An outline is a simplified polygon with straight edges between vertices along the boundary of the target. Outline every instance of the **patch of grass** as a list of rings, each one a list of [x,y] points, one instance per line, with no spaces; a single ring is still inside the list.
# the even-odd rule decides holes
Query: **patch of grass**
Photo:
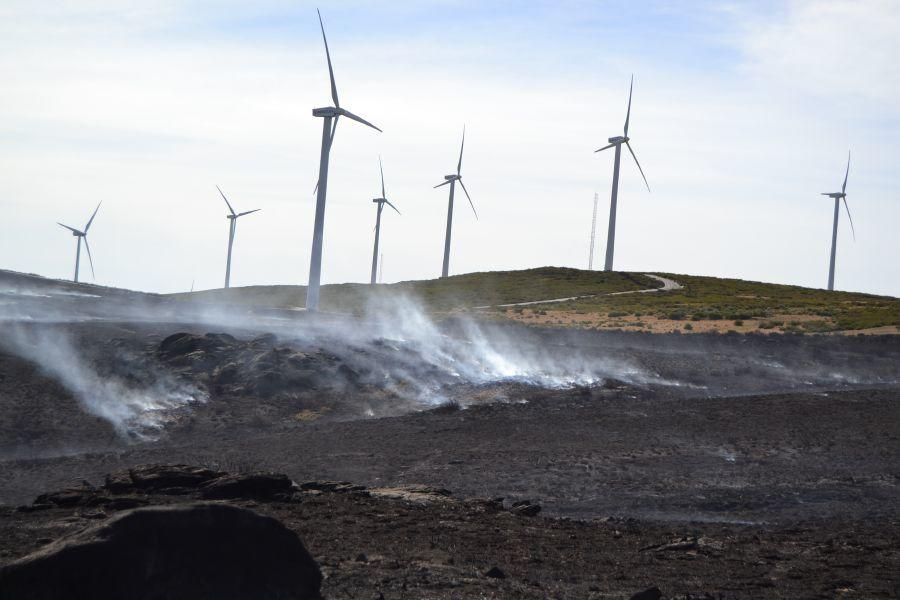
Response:
[[[389,300],[403,294],[415,298],[430,312],[447,312],[476,307],[568,297],[590,296],[567,302],[528,307],[535,314],[546,316],[548,310],[589,315],[607,315],[611,319],[632,315],[651,315],[670,320],[729,320],[737,326],[752,319],[782,322],[769,328],[783,327],[783,321],[806,315],[822,317],[822,321],[801,321],[790,328],[810,332],[865,329],[886,326],[900,326],[900,300],[888,297],[710,277],[658,273],[682,284],[685,288],[663,293],[628,294],[611,296],[604,294],[658,287],[658,283],[640,274],[545,267],[520,271],[475,273],[425,281],[413,281],[387,285],[345,284],[323,286],[321,300],[322,310],[346,312],[362,311],[371,300]],[[254,286],[173,295],[173,297],[205,302],[287,308],[304,307],[306,290],[304,286]],[[502,318],[502,308],[476,312],[487,318]],[[584,319],[566,319],[566,326],[583,326]],[[509,310],[507,317],[521,318],[517,310]]]
[[[394,298],[405,295],[416,299],[429,311],[448,311],[466,308],[625,291],[631,291],[655,287],[658,283],[640,274],[544,267],[529,270],[474,273],[439,279],[373,285],[351,283],[327,285],[321,287],[320,306],[322,310],[348,312],[365,308],[369,302]],[[211,290],[170,295],[175,298],[206,302],[284,308],[305,307],[306,286],[250,286],[237,288]],[[594,312],[573,302],[553,304],[553,310],[581,310],[586,312]]]

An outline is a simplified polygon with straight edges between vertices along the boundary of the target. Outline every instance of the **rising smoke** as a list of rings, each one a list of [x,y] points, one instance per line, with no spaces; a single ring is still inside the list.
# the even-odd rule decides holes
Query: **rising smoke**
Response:
[[[8,324],[4,326],[0,349],[31,361],[48,375],[57,380],[70,391],[87,413],[103,418],[126,440],[145,441],[154,439],[176,411],[196,402],[204,402],[207,396],[193,385],[176,380],[164,372],[148,371],[146,366],[141,367],[148,383],[137,387],[131,382],[112,376],[101,376],[97,368],[84,358],[83,353],[66,333],[58,328],[39,328]]]

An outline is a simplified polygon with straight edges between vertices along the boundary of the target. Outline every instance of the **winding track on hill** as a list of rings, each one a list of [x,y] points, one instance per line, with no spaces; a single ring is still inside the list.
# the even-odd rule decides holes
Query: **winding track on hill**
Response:
[[[593,298],[604,296],[662,292],[683,289],[684,286],[673,280],[653,274],[645,273],[645,276],[658,281],[662,284],[660,287],[609,293],[603,294],[593,294],[569,297],[514,303],[480,306],[474,307],[474,309],[506,308],[567,302],[577,300]]]

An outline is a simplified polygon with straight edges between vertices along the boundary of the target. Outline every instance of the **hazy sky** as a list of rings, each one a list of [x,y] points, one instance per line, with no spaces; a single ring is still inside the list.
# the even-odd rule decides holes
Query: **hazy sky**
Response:
[[[819,193],[840,190],[848,147],[854,152],[847,192],[857,234],[855,243],[842,209],[838,243],[836,288],[900,296],[900,4],[894,0],[743,2],[673,1],[435,2],[332,2],[322,7],[342,105],[382,127],[382,134],[342,119],[331,158],[323,274],[324,283],[369,280],[380,153],[383,157],[388,195],[404,214],[385,212],[382,231],[385,282],[434,277],[440,273],[448,188],[431,189],[455,168],[462,125],[468,126],[463,175],[481,217],[477,222],[467,204],[456,202],[451,273],[554,265],[586,268],[594,192],[601,194],[595,265],[603,265],[613,154],[592,152],[622,132],[630,73],[636,74],[630,135],[653,192],[648,194],[631,159],[622,162],[616,247],[616,269],[702,274],[822,287],[826,286],[833,204]],[[0,11],[0,204],[3,208],[0,268],[71,278],[76,240],[54,222],[82,227],[99,200],[104,203],[89,235],[99,284],[166,292],[222,286],[228,228],[218,183],[238,210],[263,209],[238,222],[231,284],[305,283],[307,279],[322,123],[310,109],[330,104],[327,70],[314,5],[300,0],[218,1],[3,0]]]

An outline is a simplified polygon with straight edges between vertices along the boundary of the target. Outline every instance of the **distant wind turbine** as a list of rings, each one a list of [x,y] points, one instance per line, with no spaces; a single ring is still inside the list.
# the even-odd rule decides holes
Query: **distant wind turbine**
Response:
[[[323,127],[319,174],[316,190],[317,196],[306,306],[306,310],[313,311],[318,309],[319,301],[325,213],[329,157],[339,117],[344,116],[381,132],[378,127],[340,107],[333,69],[321,14],[317,8],[327,58],[332,98],[335,106],[312,109],[313,116],[323,118]]]
[[[89,261],[91,267],[92,277],[94,279],[94,270],[91,253],[87,237],[88,232],[102,202],[99,203],[86,225],[82,231],[76,229],[58,222],[58,225],[72,232],[73,236],[77,237],[77,245],[75,267],[74,277],[73,281],[77,283],[79,280],[80,254],[81,242],[83,238],[88,253]]]
[[[600,152],[609,148],[615,147],[615,152],[613,176],[608,234],[605,262],[605,271],[611,271],[613,267],[613,261],[615,237],[615,227],[621,148],[622,144],[626,145],[636,163],[649,192],[649,185],[635,154],[629,143],[630,139],[628,135],[633,85],[633,75],[630,84],[628,107],[624,127],[624,135],[608,138],[608,145],[595,151]]]
[[[375,237],[371,273],[371,284],[375,284],[377,276],[379,251],[380,228],[381,218],[383,207],[386,203],[399,214],[400,212],[391,202],[386,199],[385,185],[381,157],[379,157],[379,166],[381,175],[382,191],[381,197],[371,200],[377,204],[377,211],[375,231]]]
[[[469,194],[463,183],[461,176],[461,168],[465,136],[465,127],[463,128],[462,140],[459,159],[456,174],[445,175],[443,183],[433,186],[436,188],[450,184],[444,252],[442,268],[442,278],[448,277],[449,269],[449,260],[451,239],[455,184],[458,181],[467,197],[476,219],[479,217]]]
[[[850,162],[850,152],[848,149],[848,159],[847,166],[841,192],[825,193],[821,194],[834,199],[834,213],[830,262],[828,281],[828,290],[834,290],[834,280],[836,253],[837,234],[838,228],[839,208],[841,200],[843,200],[850,224],[854,240],[855,242],[855,231],[846,198],[846,191]]]
[[[236,223],[238,218],[258,211],[262,209],[256,209],[240,213],[236,213],[227,198],[219,187],[220,186],[216,186],[220,194],[228,207],[230,214],[225,217],[230,221],[229,230],[229,236],[227,254],[225,281],[224,288],[230,288],[230,278],[233,244],[236,231]]]

